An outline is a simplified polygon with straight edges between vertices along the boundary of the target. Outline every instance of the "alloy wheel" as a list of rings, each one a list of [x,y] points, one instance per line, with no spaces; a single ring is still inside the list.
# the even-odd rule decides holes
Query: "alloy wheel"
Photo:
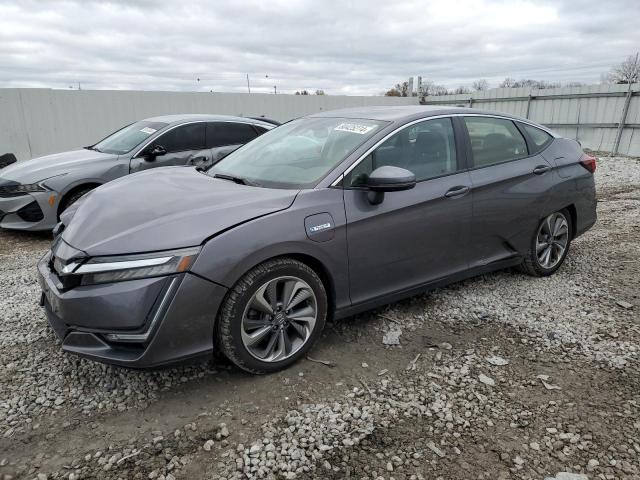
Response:
[[[243,344],[249,353],[254,357],[264,362],[276,362],[284,360],[292,356],[303,347],[313,332],[318,313],[316,296],[312,288],[302,279],[291,276],[285,276],[270,280],[257,289],[246,306],[242,319],[241,334]]]
[[[567,219],[562,213],[557,212],[550,215],[543,220],[538,230],[536,238],[536,255],[539,265],[546,269],[552,269],[561,261],[566,250],[569,240],[569,225]]]

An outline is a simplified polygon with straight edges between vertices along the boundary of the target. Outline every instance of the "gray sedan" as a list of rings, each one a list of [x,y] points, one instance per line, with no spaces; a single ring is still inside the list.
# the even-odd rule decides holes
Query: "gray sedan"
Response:
[[[289,122],[238,149],[205,173],[192,168],[154,170],[114,181],[95,190],[62,215],[64,229],[38,267],[43,292],[42,305],[65,351],[124,366],[147,367],[220,351],[240,368],[259,374],[288,366],[305,354],[320,334],[327,318],[341,318],[472,276],[514,266],[533,276],[551,276],[563,263],[572,241],[596,222],[595,159],[583,153],[578,144],[526,119],[479,110],[414,106],[353,109],[321,113]]]
[[[169,115],[142,120],[125,127],[92,146],[79,150],[50,155],[11,165],[0,170],[0,227],[9,229],[32,230],[50,230],[58,221],[59,215],[81,197],[94,188],[119,177],[155,167],[185,165],[207,169],[235,149],[274,127],[274,123],[261,120],[218,115]]]

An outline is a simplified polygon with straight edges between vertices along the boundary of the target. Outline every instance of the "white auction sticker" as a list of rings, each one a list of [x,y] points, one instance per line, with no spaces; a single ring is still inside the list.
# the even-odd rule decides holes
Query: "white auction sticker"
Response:
[[[377,126],[373,125],[366,125],[354,123],[342,123],[334,128],[335,131],[343,131],[353,133],[361,134],[365,134],[371,131]]]
[[[150,135],[156,132],[158,130],[149,127],[145,127],[140,130],[140,131],[149,135]]]

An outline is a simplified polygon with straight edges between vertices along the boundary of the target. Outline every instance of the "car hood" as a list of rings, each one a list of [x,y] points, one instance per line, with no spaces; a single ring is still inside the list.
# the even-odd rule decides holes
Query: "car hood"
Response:
[[[298,190],[269,189],[236,184],[228,180],[216,179],[188,167],[164,167],[126,176],[97,188],[81,201],[61,236],[67,243],[91,256],[136,253],[179,248],[198,245],[208,238],[247,221],[290,207],[297,194]]]
[[[21,184],[29,184],[39,182],[48,178],[68,173],[78,168],[86,168],[87,166],[96,162],[102,162],[109,159],[117,159],[117,155],[103,153],[92,150],[83,149],[78,150],[49,155],[15,163],[0,170],[0,178],[17,182]]]

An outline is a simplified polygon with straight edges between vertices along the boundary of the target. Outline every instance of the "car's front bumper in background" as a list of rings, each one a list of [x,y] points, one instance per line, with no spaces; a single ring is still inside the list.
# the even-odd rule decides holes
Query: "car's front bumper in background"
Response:
[[[59,199],[57,194],[52,191],[44,191],[25,194],[17,196],[7,197],[0,197],[0,228],[26,230],[32,231],[49,230],[57,223],[57,208]]]
[[[213,330],[217,312],[226,292],[226,288],[188,273],[107,284],[76,287],[64,292],[56,274],[51,271],[47,254],[38,264],[39,278],[43,293],[41,302],[52,327],[62,342],[62,349],[97,361],[135,368],[144,368],[167,364],[210,353],[213,349]],[[111,341],[119,335],[135,341]]]

